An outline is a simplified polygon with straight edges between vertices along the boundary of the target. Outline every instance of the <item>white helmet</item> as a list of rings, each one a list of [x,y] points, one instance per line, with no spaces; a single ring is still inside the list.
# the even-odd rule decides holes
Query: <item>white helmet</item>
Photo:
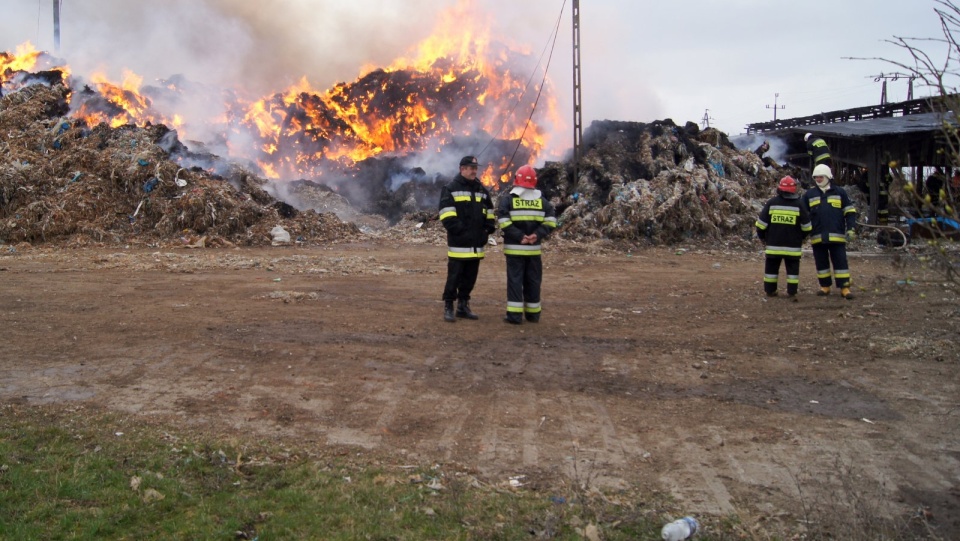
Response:
[[[804,141],[808,141],[809,139],[812,135],[812,133],[806,133],[804,136]]]
[[[813,177],[822,176],[832,180],[833,178],[832,172],[829,166],[825,164],[818,164],[813,170],[812,175]]]

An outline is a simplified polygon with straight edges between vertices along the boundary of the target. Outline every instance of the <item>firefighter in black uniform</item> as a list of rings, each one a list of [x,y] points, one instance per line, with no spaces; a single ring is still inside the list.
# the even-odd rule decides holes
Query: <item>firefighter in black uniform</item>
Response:
[[[542,274],[541,243],[557,226],[555,209],[537,188],[537,178],[535,170],[530,166],[524,165],[517,170],[513,189],[501,197],[498,207],[498,222],[503,234],[507,279],[507,307],[505,321],[511,324],[521,324],[524,317],[530,322],[538,322],[541,314],[541,294]]]
[[[788,175],[778,182],[777,195],[765,204],[755,224],[757,235],[765,244],[764,290],[767,296],[774,297],[778,295],[778,276],[781,262],[783,260],[787,276],[787,295],[795,299],[798,290],[802,242],[813,231],[808,211],[800,204],[797,181]]]
[[[804,137],[808,154],[811,158],[811,170],[818,165],[823,164],[829,166],[831,157],[827,143],[822,138],[814,137],[812,133],[807,133]]]
[[[447,232],[448,255],[448,272],[442,297],[444,301],[444,321],[455,322],[457,317],[474,320],[478,319],[469,306],[470,297],[478,276],[480,260],[484,258],[488,236],[496,230],[495,214],[490,193],[477,178],[479,161],[474,156],[466,156],[460,160],[459,174],[447,185],[442,188],[439,203],[439,218]],[[457,301],[456,314],[453,305],[453,300]]]
[[[831,287],[831,261],[833,268],[832,276],[837,287],[841,289],[842,298],[852,300],[853,296],[850,290],[851,278],[846,251],[846,243],[855,239],[856,210],[846,191],[842,187],[832,185],[833,174],[828,166],[821,164],[813,170],[813,176],[816,186],[806,191],[801,199],[802,204],[810,214],[813,229],[811,239],[820,290],[816,293],[821,296],[829,295]]]

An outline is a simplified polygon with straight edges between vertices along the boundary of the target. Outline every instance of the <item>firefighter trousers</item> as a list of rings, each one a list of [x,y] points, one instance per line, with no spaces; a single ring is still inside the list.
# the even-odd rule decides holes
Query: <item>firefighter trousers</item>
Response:
[[[778,278],[781,261],[783,261],[787,276],[787,294],[792,296],[797,294],[799,285],[800,257],[793,256],[773,255],[766,255],[764,274],[764,290],[767,294],[777,292],[778,286]]]
[[[541,310],[540,298],[542,279],[542,261],[541,256],[514,256],[506,255],[507,291],[507,319],[518,323],[524,315],[528,321],[539,321]]]
[[[478,277],[480,259],[476,258],[464,259],[448,258],[448,264],[447,277],[442,297],[444,301],[451,301],[455,300],[466,301],[470,300],[470,296]]]
[[[818,282],[821,287],[830,287],[833,280],[837,288],[849,288],[851,280],[846,251],[846,245],[842,243],[820,243],[812,246],[816,269]],[[833,270],[831,274],[831,262]]]

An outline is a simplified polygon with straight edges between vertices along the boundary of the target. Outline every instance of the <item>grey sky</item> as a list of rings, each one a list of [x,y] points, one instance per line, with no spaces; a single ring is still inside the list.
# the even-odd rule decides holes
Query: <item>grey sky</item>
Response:
[[[681,125],[688,120],[699,123],[708,108],[712,125],[732,135],[741,133],[746,123],[772,120],[775,94],[779,92],[779,119],[878,103],[882,87],[869,76],[896,70],[883,62],[846,60],[841,57],[876,57],[904,59],[900,49],[883,41],[894,36],[933,37],[941,35],[933,0],[809,0],[802,2],[747,0],[583,0],[581,7],[583,118],[586,124],[595,119],[650,121],[669,117]],[[132,2],[128,0],[63,0],[61,55],[79,75],[99,70],[119,81],[125,68],[152,80],[180,73],[193,80],[249,89],[261,93],[280,91],[304,76],[318,89],[359,77],[362,66],[384,66],[430,34],[439,11],[459,3],[455,0],[354,0],[347,2],[321,2],[313,0],[165,0],[161,2]],[[475,0],[475,12],[455,23],[466,29],[489,22],[499,34],[538,53],[546,46],[564,0]],[[3,0],[3,16],[0,22],[0,50],[10,50],[28,40],[42,50],[52,50],[52,8],[48,0]],[[571,0],[567,0],[550,72],[562,115],[571,110]],[[888,82],[889,101],[906,99],[907,81]],[[558,133],[551,146],[569,148],[568,134]],[[917,86],[914,97],[930,94]]]

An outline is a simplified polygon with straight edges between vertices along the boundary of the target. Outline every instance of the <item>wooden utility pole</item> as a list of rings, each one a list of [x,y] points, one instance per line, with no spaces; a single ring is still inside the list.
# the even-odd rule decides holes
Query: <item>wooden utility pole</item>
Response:
[[[573,127],[574,131],[573,138],[573,186],[577,185],[579,180],[578,175],[579,164],[581,159],[582,129],[581,88],[580,36],[580,11],[579,0],[573,0],[572,4],[573,46]]]
[[[57,54],[59,54],[60,46],[60,14],[61,0],[53,0],[53,15],[54,37],[54,49]]]

